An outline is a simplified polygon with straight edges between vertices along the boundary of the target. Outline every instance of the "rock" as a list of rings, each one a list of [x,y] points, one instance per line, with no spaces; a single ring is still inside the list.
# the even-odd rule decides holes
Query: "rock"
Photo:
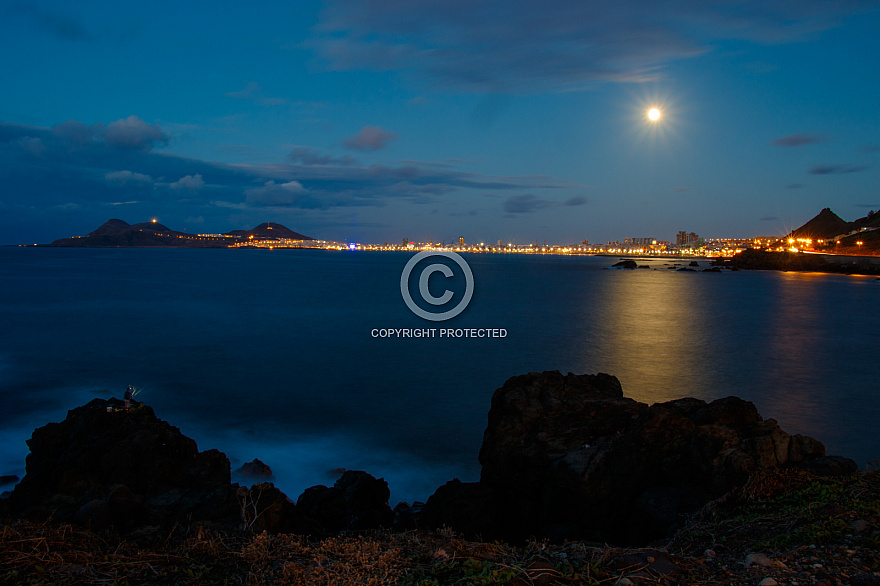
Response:
[[[420,524],[426,527],[435,528],[449,527],[462,534],[468,539],[491,540],[496,536],[497,515],[495,497],[491,489],[479,483],[462,483],[457,478],[439,487],[426,503],[420,515]]]
[[[746,556],[744,563],[745,567],[750,567],[753,565],[764,567],[771,567],[773,564],[772,560],[766,555],[762,553],[751,553]]]
[[[269,479],[273,477],[273,473],[270,467],[258,459],[254,459],[253,461],[246,463],[236,470],[235,473],[246,479]]]
[[[265,531],[269,533],[288,533],[294,531],[297,523],[296,506],[288,497],[271,483],[257,483],[250,488],[242,487],[238,489],[237,494],[242,524],[242,528],[259,533]]]
[[[16,475],[5,475],[0,477],[0,486],[15,484],[19,481],[19,477]]]
[[[616,585],[621,586],[634,586],[634,582],[628,578],[624,577],[622,577],[615,582]]]
[[[759,582],[758,586],[776,586],[779,584],[778,583],[774,578],[768,577],[764,579],[760,582]]]
[[[331,535],[343,530],[364,530],[391,526],[394,521],[394,513],[388,503],[390,492],[384,479],[377,479],[365,472],[348,470],[336,482],[333,487],[317,486],[307,489],[299,498],[296,503],[298,514],[298,531],[316,536]]]
[[[331,535],[343,530],[346,525],[346,520],[345,502],[342,491],[336,488],[319,485],[306,489],[299,497],[296,502],[296,507],[298,514],[297,532],[319,537]]]
[[[868,529],[868,523],[863,519],[859,519],[849,523],[850,527],[854,533],[862,533]]]
[[[742,484],[758,469],[787,464],[793,453],[804,462],[825,451],[820,442],[800,436],[790,437],[773,419],[763,420],[753,404],[733,396],[708,403],[692,397],[648,406],[624,397],[619,381],[611,375],[564,375],[554,371],[513,377],[494,393],[480,455],[482,470],[479,490],[487,489],[495,500],[500,538],[515,540],[536,536],[558,539],[586,539],[623,544],[643,544],[663,537],[690,513]]]
[[[633,551],[613,559],[609,564],[611,568],[621,571],[625,571],[632,568],[637,567],[647,571],[652,575],[657,576],[672,576],[682,572],[681,566],[676,563],[678,560],[666,552],[653,549],[645,550]]]
[[[122,401],[96,399],[71,411],[62,423],[51,423],[35,430],[28,444],[31,453],[26,458],[26,474],[13,491],[8,504],[10,511],[18,516],[36,518],[48,514],[65,523],[92,510],[83,506],[87,504],[94,508],[96,500],[104,501],[114,519],[127,528],[135,520],[148,518],[165,522],[190,521],[234,520],[237,516],[234,492],[230,484],[229,462],[225,455],[215,450],[200,453],[194,441],[166,422],[157,418],[149,406],[134,401],[130,410],[122,410]]]
[[[348,470],[335,482],[334,487],[342,491],[346,509],[347,524],[346,528],[350,530],[366,530],[392,526],[394,518],[394,514],[389,504],[390,492],[387,482],[382,479],[378,479],[363,471]]]
[[[94,499],[82,505],[74,514],[73,520],[77,523],[96,531],[103,531],[109,529],[112,524],[112,516],[110,507],[107,502],[99,499]]]
[[[629,259],[625,259],[627,260],[622,260],[612,265],[613,268],[632,269],[636,269],[638,266],[636,261]]]
[[[853,474],[858,471],[858,465],[851,459],[839,456],[823,456],[808,460],[802,461],[797,463],[797,467],[808,471],[820,476],[847,476]]]
[[[425,504],[417,501],[411,505],[405,502],[400,502],[393,508],[394,518],[394,530],[400,532],[410,531],[417,529]]]
[[[691,261],[689,264],[689,266],[694,267],[698,267],[699,265],[700,264],[696,261]]]

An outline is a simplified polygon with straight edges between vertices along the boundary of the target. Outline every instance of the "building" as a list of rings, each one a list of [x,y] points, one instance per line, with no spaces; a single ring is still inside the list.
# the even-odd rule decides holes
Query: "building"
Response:
[[[688,233],[684,231],[678,231],[676,239],[676,246],[698,246],[701,240],[700,236],[693,232]]]

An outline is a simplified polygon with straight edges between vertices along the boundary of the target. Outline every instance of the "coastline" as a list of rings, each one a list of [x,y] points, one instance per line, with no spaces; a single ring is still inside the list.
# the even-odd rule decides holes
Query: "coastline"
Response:
[[[690,437],[688,419],[704,430],[694,437],[728,438],[735,428],[748,435],[737,450],[746,458],[767,458],[723,493],[683,517],[666,535],[629,548],[600,539],[506,534],[493,537],[490,527],[478,525],[492,503],[474,496],[475,484],[448,482],[424,505],[395,507],[392,524],[386,483],[361,472],[347,472],[334,487],[312,487],[293,502],[270,484],[271,471],[257,460],[249,466],[254,484],[249,488],[229,484],[229,461],[216,449],[194,454],[195,444],[167,423],[156,418],[150,407],[136,401],[129,412],[118,399],[98,400],[70,412],[66,421],[39,428],[29,443],[28,472],[37,476],[21,482],[30,493],[0,501],[4,527],[0,533],[0,576],[8,580],[27,578],[58,583],[86,583],[109,579],[133,579],[141,583],[163,583],[172,576],[214,584],[245,575],[249,583],[428,584],[460,581],[490,584],[593,584],[602,582],[691,584],[706,583],[754,584],[761,580],[842,581],[864,585],[880,579],[880,472],[832,468],[846,459],[824,459],[815,439],[788,437],[771,419],[763,420],[749,404],[732,397],[708,404],[690,398],[648,408],[623,397],[613,376],[546,373],[515,376],[494,394],[482,455],[484,482],[501,473],[500,486],[527,487],[528,476],[509,482],[522,470],[505,463],[509,450],[519,462],[519,436],[531,433],[528,422],[537,417],[539,444],[527,443],[523,456],[533,459],[542,442],[557,445],[560,440],[543,437],[548,431],[567,438],[574,420],[608,431],[610,422],[636,414],[638,423],[609,444],[617,446],[597,461],[608,460],[632,442],[638,453],[668,436]],[[69,518],[53,507],[66,506],[82,481],[67,488],[48,464],[47,449],[86,472],[95,461],[113,489],[108,500],[90,500]],[[644,459],[623,454],[624,461],[635,463],[627,478],[625,487],[639,477],[658,478],[648,469],[655,456]],[[776,465],[807,454],[822,465],[805,467]],[[327,526],[337,517],[332,500],[344,497],[345,525]],[[132,469],[127,463],[153,441],[146,460]],[[194,483],[169,501],[168,489],[180,482]],[[522,402],[537,393],[545,406],[534,410]],[[21,515],[14,512],[24,502],[46,503]],[[138,496],[155,485],[159,493],[143,502]],[[166,517],[137,513],[144,504]],[[746,460],[725,456],[737,471]],[[138,452],[126,452],[124,445],[136,438]],[[40,490],[50,497],[48,501],[30,499]],[[594,412],[585,421],[579,403]],[[590,483],[601,482],[601,466]],[[591,439],[599,449],[609,440]],[[624,522],[617,507],[614,523]],[[647,511],[660,511],[656,499]],[[26,547],[36,539],[45,547]],[[94,440],[97,428],[107,435]],[[41,521],[38,509],[51,514]],[[732,426],[718,436],[718,426]],[[51,496],[59,488],[67,497]],[[562,398],[559,410],[550,406]]]

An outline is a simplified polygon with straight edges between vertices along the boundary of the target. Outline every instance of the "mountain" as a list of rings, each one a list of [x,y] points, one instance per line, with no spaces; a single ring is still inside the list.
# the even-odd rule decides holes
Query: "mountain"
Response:
[[[277,223],[267,222],[269,223],[263,223],[250,230],[235,230],[226,233],[229,235],[239,236],[244,239],[249,239],[251,236],[254,239],[278,239],[305,240],[314,240],[314,238],[303,235]]]
[[[872,210],[864,217],[851,222],[846,222],[829,209],[825,208],[816,216],[790,234],[791,238],[810,238],[814,240],[826,240],[824,246],[817,246],[832,252],[860,255],[858,254],[876,255],[880,250],[880,213]]]
[[[820,239],[825,240],[847,233],[854,229],[851,222],[846,222],[828,208],[824,208],[820,213],[805,224],[791,233],[791,237],[795,238],[802,237],[807,237],[816,240]]]
[[[57,247],[149,247],[224,248],[236,243],[249,240],[256,241],[282,238],[296,240],[314,240],[277,223],[264,223],[251,230],[236,230],[223,235],[201,235],[175,231],[155,221],[139,223],[131,225],[120,219],[110,219],[95,230],[84,236],[59,239],[47,245]]]

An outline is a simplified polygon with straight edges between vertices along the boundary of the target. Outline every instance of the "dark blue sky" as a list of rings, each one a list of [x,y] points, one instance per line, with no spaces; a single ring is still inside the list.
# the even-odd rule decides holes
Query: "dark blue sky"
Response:
[[[465,238],[469,241],[603,242],[631,236],[671,240],[679,229],[714,237],[781,235],[829,206],[848,221],[880,206],[880,2],[802,0],[798,2],[704,1],[617,2],[486,0],[353,0],[242,3],[9,2],[0,5],[0,76],[0,243],[33,243],[88,232],[113,216],[134,223],[155,217],[170,227],[191,232],[219,232],[273,221],[318,238],[364,242]],[[651,105],[664,113],[656,123],[645,117]]]

